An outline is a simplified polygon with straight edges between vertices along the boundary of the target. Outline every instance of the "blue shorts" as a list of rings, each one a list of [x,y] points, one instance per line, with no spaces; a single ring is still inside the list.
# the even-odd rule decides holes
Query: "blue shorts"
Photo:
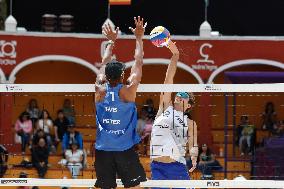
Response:
[[[169,163],[165,163],[154,161],[152,161],[151,166],[152,180],[190,180],[190,178],[187,167],[183,164],[178,162]]]

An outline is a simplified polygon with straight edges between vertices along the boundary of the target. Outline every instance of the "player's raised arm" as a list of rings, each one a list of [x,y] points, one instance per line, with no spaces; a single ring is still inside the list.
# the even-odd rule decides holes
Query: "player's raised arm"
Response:
[[[143,41],[142,41],[147,23],[144,24],[144,19],[139,16],[137,17],[138,18],[134,17],[135,24],[135,28],[129,28],[134,34],[136,38],[136,45],[134,59],[135,57],[135,62],[132,67],[130,76],[127,81],[128,81],[129,84],[135,91],[136,92],[139,82],[140,83],[142,76],[142,69],[144,52],[143,49]]]
[[[188,139],[189,150],[192,163],[192,168],[188,171],[190,172],[194,171],[197,165],[198,151],[197,134],[197,125],[195,121],[191,120],[189,120],[188,125],[189,125],[188,128],[189,128],[188,131],[189,141]]]
[[[103,35],[109,40],[103,55],[102,59],[102,63],[100,68],[99,73],[97,76],[96,82],[97,84],[101,84],[104,83],[105,79],[105,65],[109,62],[111,61],[112,53],[113,47],[114,49],[114,44],[117,38],[119,29],[118,26],[114,31],[109,24],[103,26],[102,31]]]
[[[171,41],[169,41],[169,45],[168,47],[172,53],[171,61],[169,65],[168,66],[164,82],[164,84],[173,84],[173,82],[177,67],[177,63],[179,59],[179,51],[175,43]],[[171,103],[171,92],[163,92],[162,94],[161,92],[160,99],[159,110],[157,114],[158,117]]]

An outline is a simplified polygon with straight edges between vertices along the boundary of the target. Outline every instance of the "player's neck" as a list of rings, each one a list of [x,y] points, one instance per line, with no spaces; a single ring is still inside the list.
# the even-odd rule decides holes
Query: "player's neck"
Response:
[[[111,88],[115,87],[121,83],[120,81],[117,81],[113,82],[109,82],[110,87],[113,87]]]
[[[184,112],[185,109],[184,109],[182,104],[176,103],[174,103],[174,109],[177,111]]]

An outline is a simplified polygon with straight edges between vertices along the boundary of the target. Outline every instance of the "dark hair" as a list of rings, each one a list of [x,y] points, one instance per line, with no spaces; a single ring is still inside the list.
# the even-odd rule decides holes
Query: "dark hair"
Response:
[[[206,156],[210,156],[212,153],[208,146],[206,146],[207,148],[206,152]],[[199,148],[198,161],[200,161],[200,156],[203,151],[202,150],[202,146]]]
[[[36,135],[38,135],[39,132],[43,132],[45,134],[44,130],[43,129],[39,129],[36,131]]]
[[[19,177],[20,178],[27,178],[27,174],[24,172],[20,172]]]
[[[75,141],[73,141],[69,146],[70,149],[72,149],[72,146],[74,145],[78,146],[76,147],[79,148],[79,144]]]
[[[61,109],[60,108],[57,112],[57,115],[61,113],[64,114],[63,110]]]
[[[35,108],[38,108],[37,101],[36,99],[30,99],[29,103],[28,104],[28,109],[31,109],[31,106],[32,102],[35,102],[36,106],[35,104]]]
[[[69,103],[70,102],[71,104],[71,100],[68,98],[64,99],[64,103],[63,101],[64,104],[68,102]]]
[[[240,119],[245,118],[243,119],[248,120],[248,116],[246,115],[241,115]]]
[[[49,112],[45,109],[42,110],[39,120],[40,119],[44,119],[44,112],[46,112],[48,116],[48,119],[51,119]]]
[[[272,108],[272,114],[275,110],[274,111],[274,106],[273,102],[267,102],[265,108],[265,113],[268,113],[269,107],[270,105]]]
[[[146,100],[146,104],[148,105],[149,104],[154,104],[154,103],[153,99],[150,98]]]
[[[125,65],[123,63],[116,61],[112,61],[108,63],[107,63],[105,68],[105,72],[106,78],[108,81],[115,81],[120,79],[125,69]]]
[[[23,122],[23,117],[25,117],[26,116],[29,121],[30,117],[30,114],[27,112],[25,111],[21,113],[19,117],[20,122]]]

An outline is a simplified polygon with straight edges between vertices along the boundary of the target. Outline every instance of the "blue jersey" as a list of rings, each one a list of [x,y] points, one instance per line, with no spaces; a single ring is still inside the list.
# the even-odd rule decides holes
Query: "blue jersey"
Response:
[[[95,147],[97,150],[112,151],[124,151],[130,148],[134,145],[140,142],[140,136],[136,133],[137,119],[137,111],[136,106],[134,102],[122,102],[119,96],[119,92],[123,85],[119,84],[115,87],[111,87],[108,83],[106,89],[106,94],[104,98],[101,102],[96,102],[96,113],[97,133]]]

